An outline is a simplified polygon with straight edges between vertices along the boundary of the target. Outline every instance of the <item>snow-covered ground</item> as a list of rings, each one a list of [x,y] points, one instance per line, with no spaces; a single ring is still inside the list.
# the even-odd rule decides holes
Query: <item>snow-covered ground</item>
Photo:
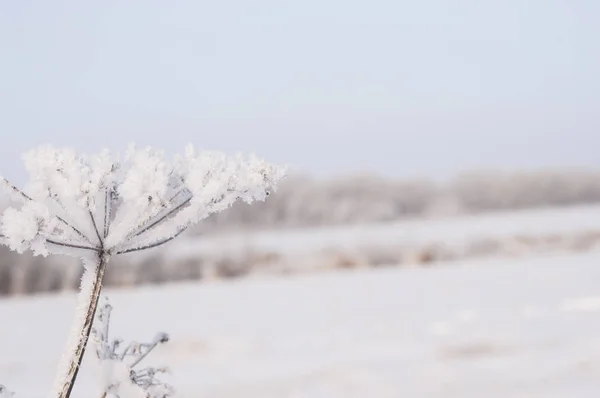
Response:
[[[358,398],[409,397],[514,398],[600,397],[600,253],[590,253],[578,256],[546,257],[524,260],[491,260],[422,269],[387,268],[374,270],[344,271],[292,277],[250,277],[239,281],[176,285],[130,290],[106,290],[114,306],[112,331],[125,338],[151,339],[156,331],[169,331],[173,340],[151,355],[151,362],[169,365],[173,371],[172,382],[178,389],[180,397],[301,398],[354,397]],[[45,397],[73,315],[74,296],[64,294],[0,300],[0,380],[24,398]],[[92,366],[85,367],[76,397],[92,397],[93,377]]]

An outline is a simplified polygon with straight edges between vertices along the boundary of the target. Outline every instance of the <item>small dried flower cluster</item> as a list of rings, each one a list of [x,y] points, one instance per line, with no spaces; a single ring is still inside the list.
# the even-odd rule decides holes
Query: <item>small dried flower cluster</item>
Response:
[[[150,343],[143,343],[133,342],[124,346],[122,339],[109,339],[110,318],[112,307],[105,297],[104,302],[98,309],[96,321],[96,326],[92,331],[93,340],[96,346],[96,353],[106,377],[104,388],[107,396],[111,395],[116,397],[132,395],[124,394],[122,390],[140,389],[136,395],[152,398],[167,398],[173,395],[174,391],[173,387],[159,379],[158,376],[169,371],[163,367],[139,367],[140,363],[159,345],[169,341],[169,336],[165,333],[158,333]]]

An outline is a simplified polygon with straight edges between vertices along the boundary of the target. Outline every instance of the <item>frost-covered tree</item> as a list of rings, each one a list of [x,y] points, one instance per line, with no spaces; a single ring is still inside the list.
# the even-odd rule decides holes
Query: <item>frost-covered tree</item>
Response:
[[[90,156],[79,154],[70,149],[62,149],[46,146],[30,150],[23,157],[30,179],[24,190],[19,189],[4,178],[0,178],[2,184],[20,205],[5,210],[0,221],[0,241],[19,253],[30,250],[36,255],[63,254],[81,258],[84,267],[75,319],[59,369],[51,396],[64,398],[70,395],[81,364],[98,304],[104,273],[110,258],[120,254],[149,249],[165,244],[201,220],[225,209],[238,200],[249,203],[266,198],[285,174],[285,169],[268,163],[256,157],[228,156],[219,152],[207,151],[196,152],[192,146],[188,146],[183,154],[169,161],[162,152],[151,148],[138,149],[132,144],[122,156],[106,151]]]

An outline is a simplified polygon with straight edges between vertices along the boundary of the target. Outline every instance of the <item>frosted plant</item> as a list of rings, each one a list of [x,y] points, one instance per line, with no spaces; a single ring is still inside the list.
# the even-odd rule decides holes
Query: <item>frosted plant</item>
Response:
[[[46,146],[31,150],[23,156],[30,180],[25,190],[20,190],[0,176],[0,181],[21,205],[17,208],[10,207],[5,210],[0,221],[0,241],[19,253],[29,249],[36,255],[65,254],[81,258],[84,267],[75,319],[55,381],[52,397],[66,398],[70,395],[82,361],[98,302],[103,277],[110,258],[116,255],[153,248],[169,242],[190,227],[211,214],[222,211],[238,200],[250,203],[256,200],[264,200],[284,175],[286,169],[268,163],[254,156],[245,158],[240,155],[230,157],[218,152],[206,151],[197,153],[191,145],[180,155],[169,162],[162,152],[151,148],[139,149],[131,145],[122,157],[106,151],[91,156],[81,155],[70,149],[62,149]]]
[[[105,373],[103,398],[110,396],[118,397],[125,396],[136,396],[152,398],[167,398],[172,396],[175,390],[157,377],[162,374],[167,372],[167,368],[139,367],[140,363],[160,344],[168,342],[169,336],[165,333],[157,333],[153,340],[148,343],[133,342],[124,346],[122,339],[109,340],[110,315],[113,308],[105,297],[105,302],[98,308],[97,323],[92,332],[93,340],[96,346],[96,351],[98,358]]]

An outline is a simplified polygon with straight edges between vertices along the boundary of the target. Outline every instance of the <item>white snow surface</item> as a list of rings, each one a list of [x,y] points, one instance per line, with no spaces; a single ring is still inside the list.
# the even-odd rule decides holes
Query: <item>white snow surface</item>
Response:
[[[572,256],[541,256],[524,260],[487,260],[421,269],[384,268],[375,270],[343,271],[291,277],[250,277],[242,280],[106,291],[114,307],[111,334],[127,339],[148,340],[158,331],[168,331],[172,340],[148,357],[149,364],[168,365],[172,371],[170,382],[177,388],[179,397],[244,398],[406,397],[517,398],[600,397],[600,253]],[[77,298],[70,294],[5,299],[0,301],[0,382],[17,393],[16,398],[34,398],[47,396],[74,312]],[[88,350],[80,381],[75,390],[75,397],[95,397],[93,350]]]

